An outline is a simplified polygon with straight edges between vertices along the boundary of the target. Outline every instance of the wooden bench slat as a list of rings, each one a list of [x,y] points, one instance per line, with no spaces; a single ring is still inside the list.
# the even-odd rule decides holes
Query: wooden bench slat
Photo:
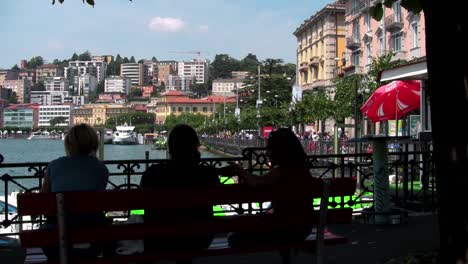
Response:
[[[92,212],[105,211],[123,211],[142,208],[151,209],[176,208],[185,208],[194,207],[202,205],[212,205],[246,203],[269,201],[273,200],[277,197],[281,197],[282,200],[289,199],[293,200],[303,197],[305,200],[304,193],[315,198],[320,198],[322,193],[322,185],[317,184],[306,190],[300,190],[301,186],[291,190],[285,189],[272,189],[268,187],[258,188],[253,188],[248,186],[235,184],[236,185],[226,185],[209,188],[171,188],[148,190],[144,191],[138,190],[114,190],[98,192],[71,192],[65,194],[65,210],[70,213]],[[55,214],[57,210],[55,200],[55,194],[51,193],[27,193],[18,195],[18,214],[24,216],[24,215]],[[356,180],[353,178],[338,178],[331,180],[330,196],[349,196],[354,194],[356,186]]]
[[[271,215],[256,215],[237,217],[222,217],[216,218],[209,223],[159,224],[148,223],[144,224],[118,225],[114,225],[99,227],[85,227],[78,229],[68,231],[68,238],[71,243],[77,243],[120,240],[129,240],[153,237],[188,236],[202,235],[208,233],[222,233],[259,230],[259,227],[271,230],[296,226],[317,225],[319,220],[319,214],[315,213],[310,215],[295,215],[291,217],[278,217]],[[20,235],[23,247],[38,247],[58,244],[58,230],[51,230],[33,230],[23,231]],[[350,223],[352,219],[352,209],[335,209],[328,212],[327,219],[327,223],[332,224],[343,224]]]

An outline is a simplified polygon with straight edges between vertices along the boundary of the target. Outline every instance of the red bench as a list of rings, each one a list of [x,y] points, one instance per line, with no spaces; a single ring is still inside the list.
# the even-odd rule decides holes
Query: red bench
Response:
[[[210,222],[187,222],[182,225],[171,224],[157,225],[149,223],[122,225],[114,225],[96,228],[87,227],[71,230],[65,226],[65,215],[71,213],[114,211],[126,211],[134,209],[186,208],[190,206],[253,203],[274,200],[277,196],[297,198],[299,192],[293,191],[256,188],[240,185],[225,185],[210,189],[180,189],[151,191],[133,190],[114,190],[99,192],[41,193],[27,193],[18,195],[18,214],[22,216],[31,215],[57,215],[58,228],[51,230],[28,230],[20,232],[21,247],[28,249],[55,245],[60,247],[61,263],[133,263],[143,261],[169,259],[184,259],[196,257],[266,251],[282,251],[283,261],[288,263],[290,249],[304,249],[316,253],[317,263],[321,263],[323,246],[347,243],[347,238],[323,232],[326,224],[343,224],[350,223],[352,219],[352,209],[333,209],[327,210],[329,197],[354,195],[357,180],[350,178],[342,178],[327,180],[307,191],[314,197],[323,199],[319,209],[309,213],[292,217],[280,218],[273,214],[259,214],[240,217],[216,217]],[[155,238],[197,235],[211,233],[217,237],[208,249],[189,252],[159,252],[155,254],[151,252],[126,256],[102,257],[91,260],[71,260],[67,253],[67,245],[79,243]],[[242,248],[231,248],[227,245],[226,234],[230,232],[253,231],[260,227],[271,230],[311,223],[315,224],[317,232],[313,233],[304,242],[275,245],[259,245]],[[180,199],[182,193],[190,193],[190,201]]]

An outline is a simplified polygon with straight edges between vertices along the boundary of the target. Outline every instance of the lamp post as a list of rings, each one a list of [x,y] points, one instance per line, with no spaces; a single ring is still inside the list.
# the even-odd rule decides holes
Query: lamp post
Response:
[[[260,90],[261,85],[261,81],[260,77],[261,71],[260,65],[258,65],[258,98],[256,103],[257,111],[257,116],[256,114],[257,119],[258,133],[260,137],[261,135],[260,118],[261,118],[260,109],[262,103],[261,96],[261,88]]]

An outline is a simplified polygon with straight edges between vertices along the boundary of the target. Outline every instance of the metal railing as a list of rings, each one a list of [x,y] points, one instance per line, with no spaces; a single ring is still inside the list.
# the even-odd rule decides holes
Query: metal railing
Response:
[[[430,146],[424,145],[415,147],[408,144],[401,144],[401,148],[389,153],[388,166],[392,181],[390,191],[394,205],[412,210],[423,211],[434,209],[437,203],[434,171]],[[357,152],[351,145],[341,141],[343,147],[347,147],[349,152],[345,154],[330,154],[330,141],[322,141],[313,152],[308,152],[307,162],[312,175],[318,178],[357,177],[358,185],[355,195],[351,197],[343,197],[331,198],[330,207],[351,207],[357,211],[373,205],[373,169],[372,154],[365,152],[366,146],[361,144]],[[26,163],[3,163],[3,158],[0,154],[0,184],[2,188],[5,205],[13,201],[8,200],[10,192],[34,192],[39,190],[42,185],[45,170],[47,166],[46,162]],[[110,174],[107,189],[122,189],[139,188],[140,177],[146,169],[153,164],[166,163],[167,159],[159,159],[153,160],[146,159],[142,160],[113,160],[104,162],[109,170]],[[238,139],[235,143],[239,147],[246,144],[257,144],[257,147],[244,148],[239,156],[218,158],[204,158],[200,162],[207,166],[218,168],[223,166],[232,161],[241,163],[250,172],[257,175],[262,175],[270,169],[270,165],[266,156],[263,140]],[[35,219],[21,219],[13,212],[9,212],[9,208],[6,206],[0,209],[0,231],[1,235],[16,235],[22,229],[24,224],[29,224],[31,228],[38,228],[39,224],[43,221],[42,217]],[[263,204],[238,204],[236,205],[224,205],[218,213],[235,214],[253,214],[263,210]],[[239,183],[237,177],[220,177],[220,181],[224,183],[228,181]],[[10,232],[2,232],[12,226],[17,227]],[[221,138],[217,141],[211,140],[212,148]],[[306,148],[310,141],[302,141]],[[225,143],[230,144],[228,140],[222,139]]]

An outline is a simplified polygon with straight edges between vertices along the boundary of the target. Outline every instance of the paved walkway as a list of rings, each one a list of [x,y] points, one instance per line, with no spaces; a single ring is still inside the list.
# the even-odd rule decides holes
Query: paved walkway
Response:
[[[358,223],[359,222],[349,225],[331,226],[327,229],[334,233],[347,236],[350,240],[349,244],[331,247],[327,247],[325,251],[325,263],[330,264],[352,263],[367,264],[376,264],[385,263],[391,259],[401,256],[405,256],[412,253],[422,253],[438,250],[438,236],[437,215],[421,215],[419,216],[410,216],[407,224],[386,226],[381,226]],[[196,259],[193,264],[216,264],[221,263],[226,264],[243,263],[241,264],[256,263],[263,263],[280,264],[281,260],[277,253],[273,252],[262,253],[214,257]],[[21,263],[22,255],[21,251],[15,250],[14,251],[4,250],[0,249],[0,263],[5,264]],[[312,255],[305,253],[300,253],[293,258],[293,263],[300,264],[305,263],[309,264],[313,263]],[[169,261],[159,262],[162,263],[174,263]]]

